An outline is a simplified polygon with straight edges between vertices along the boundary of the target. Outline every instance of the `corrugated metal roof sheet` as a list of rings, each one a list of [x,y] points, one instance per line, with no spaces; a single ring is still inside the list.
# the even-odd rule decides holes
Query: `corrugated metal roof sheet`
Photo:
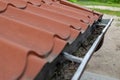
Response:
[[[86,31],[86,29],[102,16],[102,15],[92,11],[79,7],[64,0],[0,0],[0,56],[0,80],[13,80],[21,78],[21,79],[26,80],[28,79],[33,80],[37,74],[41,71],[45,64],[52,61],[59,55],[66,45],[67,43],[71,44],[77,37],[82,31]]]

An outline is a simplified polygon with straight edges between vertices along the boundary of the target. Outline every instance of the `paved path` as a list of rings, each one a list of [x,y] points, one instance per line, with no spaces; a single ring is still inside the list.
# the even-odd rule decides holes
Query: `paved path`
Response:
[[[105,76],[93,73],[89,72],[84,72],[83,76],[82,76],[81,80],[120,80],[118,79],[112,78]]]
[[[92,8],[101,9],[106,10],[119,11],[120,11],[120,8],[119,7],[115,7],[103,6],[94,6],[90,5],[85,7]]]
[[[104,15],[104,18],[108,19],[110,18],[114,18],[114,20],[111,26],[108,30],[106,34],[105,33],[105,37],[103,45],[100,50],[95,53],[94,54],[91,59],[87,66],[86,71],[95,73],[100,74],[107,76],[113,77],[119,79],[120,79],[120,17],[108,15]]]

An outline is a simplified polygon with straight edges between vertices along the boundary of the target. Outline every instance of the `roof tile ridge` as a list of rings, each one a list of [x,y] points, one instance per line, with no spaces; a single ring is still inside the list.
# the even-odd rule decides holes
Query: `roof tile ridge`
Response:
[[[20,25],[30,26],[30,28],[34,28],[36,30],[41,30],[46,33],[49,33],[51,35],[52,34],[53,35],[52,40],[53,38],[52,42],[53,42],[51,47],[47,55],[42,55],[41,57],[38,53],[40,52],[37,52],[33,50],[31,50],[35,52],[40,56],[38,57],[44,58],[52,52],[55,42],[54,43],[54,38],[57,37],[56,35],[52,33],[42,29],[40,29],[36,27],[34,27],[28,24],[26,24],[20,21],[17,21],[13,19],[8,18],[4,16],[2,16],[2,17],[12,21],[15,21],[17,23],[22,24]]]
[[[15,6],[13,7],[22,8],[20,9],[27,7],[27,3],[21,0],[0,0],[3,2],[7,4],[8,5]]]
[[[6,10],[8,6],[8,4],[2,1],[0,1],[0,12],[2,12]]]
[[[37,6],[39,6],[43,3],[42,0],[21,0],[24,1],[27,3]]]
[[[39,55],[38,57],[34,51],[29,51],[26,59],[26,64],[24,69],[22,73],[17,79],[18,80],[25,80],[29,77],[27,76],[31,76],[30,79],[33,80],[35,77],[43,68],[48,62],[46,59],[40,58]],[[37,64],[37,66],[32,65],[34,64]],[[32,73],[32,77],[31,75]],[[33,68],[34,68],[34,69],[33,70]],[[31,70],[32,70],[32,71],[31,72]],[[36,71],[33,71],[34,70]]]
[[[1,41],[7,44],[7,45],[11,45],[11,48],[13,46],[14,47],[24,51],[25,53],[26,51],[26,55],[24,52],[24,61],[25,60],[23,64],[25,64],[23,66],[25,67],[22,67],[22,71],[19,73],[18,77],[15,77],[18,79],[22,77],[26,71],[26,70],[28,66],[28,60],[29,56],[34,56],[38,57],[41,61],[41,63],[45,64],[47,63],[47,59],[46,61],[45,59],[40,57],[36,52],[29,49],[28,48],[21,45],[13,42],[9,40],[4,38],[1,36],[0,37],[0,41]],[[22,59],[23,61],[23,58],[21,58]],[[18,64],[20,63],[15,63]],[[43,62],[44,62],[45,63],[43,63]]]

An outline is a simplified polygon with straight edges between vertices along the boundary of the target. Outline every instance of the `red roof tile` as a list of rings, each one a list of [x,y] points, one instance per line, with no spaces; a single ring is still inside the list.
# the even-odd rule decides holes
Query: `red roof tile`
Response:
[[[0,3],[0,50],[1,48],[0,55],[1,53],[0,60],[0,80],[14,80],[20,78],[18,79],[24,80],[28,79],[33,80],[35,77],[49,61],[50,64],[62,51],[66,46],[67,44],[71,44],[81,33],[82,31],[86,31],[88,27],[94,23],[94,21],[98,20],[102,15],[92,11],[88,10],[82,8],[67,2],[63,0],[53,0],[55,1],[49,0],[1,0]]]
[[[23,71],[25,67],[26,62],[26,58],[28,51],[29,50],[25,48],[20,46],[21,45],[16,44],[5,39],[1,37],[0,38],[0,50],[1,48],[0,55],[1,55],[0,58],[0,63],[1,61],[0,68],[0,72],[1,70],[0,75],[0,79],[3,80],[3,79],[5,80],[9,79],[12,80],[18,78],[16,77],[20,77],[19,76]],[[8,53],[9,52],[11,53]]]

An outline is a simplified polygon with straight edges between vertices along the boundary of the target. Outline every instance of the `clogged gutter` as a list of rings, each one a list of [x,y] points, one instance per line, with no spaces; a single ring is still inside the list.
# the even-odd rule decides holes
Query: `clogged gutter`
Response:
[[[54,74],[54,75],[51,80],[70,80],[73,76],[79,65],[79,63],[77,63],[70,61],[66,60],[60,64],[58,64],[57,69]],[[84,53],[88,53],[87,52],[90,48],[96,39],[100,34],[103,29],[103,27],[98,27],[93,31],[92,35],[89,36],[86,41],[83,42],[83,43],[75,53],[73,53],[73,55],[78,57],[82,57],[86,54]]]
[[[77,77],[75,75],[75,79],[71,79],[74,80],[80,80],[77,78],[80,78],[82,74],[81,72],[83,71],[86,66],[88,61],[91,57],[94,50],[97,46],[103,37],[112,20],[111,19],[108,26],[105,25],[107,24],[109,20],[107,19],[103,20],[102,18],[103,14],[92,11],[69,2],[65,0],[1,0],[0,3],[0,25],[1,23],[0,30],[0,50],[1,48],[0,55],[0,67],[1,65],[0,72],[0,80],[51,80],[70,80],[74,74],[78,73]],[[101,23],[106,26],[104,32],[101,33],[102,28],[101,28],[99,23]],[[92,48],[92,52],[86,54],[90,47]],[[91,47],[94,41],[98,43],[95,46]],[[98,35],[102,37],[96,39]],[[83,65],[80,69],[77,67]],[[77,58],[80,57],[82,58]]]

